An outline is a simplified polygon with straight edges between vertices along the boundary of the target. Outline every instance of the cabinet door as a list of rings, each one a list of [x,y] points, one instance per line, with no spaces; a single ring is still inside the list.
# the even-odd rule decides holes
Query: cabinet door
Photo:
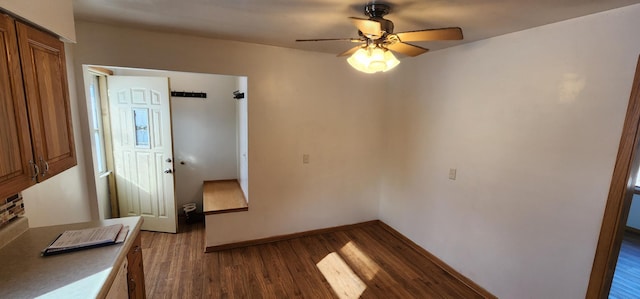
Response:
[[[60,40],[48,34],[16,21],[18,36],[18,42],[21,58],[25,92],[31,127],[32,141],[34,145],[34,157],[40,168],[39,182],[76,165],[76,158],[72,126],[65,62],[64,45]]]
[[[31,176],[36,172],[29,163],[33,156],[25,99],[19,58],[14,20],[6,15],[0,14],[0,200],[23,190],[35,183]]]
[[[128,263],[126,259],[120,266],[115,278],[105,298],[106,299],[121,299],[128,298],[127,279],[127,275]]]
[[[129,299],[146,299],[143,261],[141,243],[141,235],[139,231],[138,234],[131,249],[128,253],[127,258],[129,264],[128,273],[128,283]]]

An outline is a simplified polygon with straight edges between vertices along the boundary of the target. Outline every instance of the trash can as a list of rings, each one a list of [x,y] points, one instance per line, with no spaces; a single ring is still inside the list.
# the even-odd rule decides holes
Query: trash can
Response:
[[[188,203],[183,205],[183,209],[185,214],[186,223],[192,223],[196,221],[197,221],[196,210],[196,203]]]

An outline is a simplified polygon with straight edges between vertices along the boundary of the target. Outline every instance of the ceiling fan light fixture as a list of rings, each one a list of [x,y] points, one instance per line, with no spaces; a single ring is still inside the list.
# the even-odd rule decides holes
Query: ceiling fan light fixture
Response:
[[[396,67],[400,63],[391,51],[411,57],[416,57],[429,51],[429,49],[414,45],[406,42],[423,42],[443,40],[463,40],[463,35],[461,27],[451,27],[395,32],[393,22],[384,18],[392,9],[391,4],[385,3],[378,3],[374,0],[364,6],[364,13],[368,18],[349,17],[350,21],[358,30],[358,38],[337,38],[307,39],[295,40],[299,42],[332,41],[349,41],[361,44],[336,55],[340,57],[351,55],[347,60],[352,67],[359,71],[367,73],[386,72]]]
[[[394,68],[398,65],[400,64],[400,62],[391,51],[387,50],[385,50],[384,55],[386,64],[387,64],[385,71],[384,69],[385,72]]]
[[[355,69],[362,72],[367,73],[385,72],[392,69],[397,66],[400,62],[389,50],[376,46],[366,47],[358,49],[352,56],[347,59],[347,62]]]

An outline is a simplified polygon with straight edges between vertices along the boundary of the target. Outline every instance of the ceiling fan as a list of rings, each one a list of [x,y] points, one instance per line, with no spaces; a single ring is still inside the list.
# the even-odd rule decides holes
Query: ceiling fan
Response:
[[[299,39],[295,42],[340,41],[349,41],[361,44],[337,55],[338,57],[351,55],[348,61],[353,67],[363,72],[372,73],[389,70],[400,63],[389,50],[413,57],[426,53],[428,49],[415,45],[406,42],[414,42],[444,40],[459,40],[463,39],[462,29],[458,27],[450,27],[393,33],[394,27],[393,22],[384,18],[391,10],[390,5],[378,3],[370,3],[364,6],[364,13],[369,19],[350,17],[351,22],[357,27],[359,37],[354,38]]]

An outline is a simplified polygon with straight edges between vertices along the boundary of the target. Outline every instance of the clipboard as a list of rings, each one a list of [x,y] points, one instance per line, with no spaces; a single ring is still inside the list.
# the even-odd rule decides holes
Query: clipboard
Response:
[[[127,236],[130,228],[121,224],[117,224],[110,226],[84,229],[80,230],[66,231],[58,235],[46,248],[41,251],[41,256],[49,256],[59,254],[100,247],[123,243]]]

